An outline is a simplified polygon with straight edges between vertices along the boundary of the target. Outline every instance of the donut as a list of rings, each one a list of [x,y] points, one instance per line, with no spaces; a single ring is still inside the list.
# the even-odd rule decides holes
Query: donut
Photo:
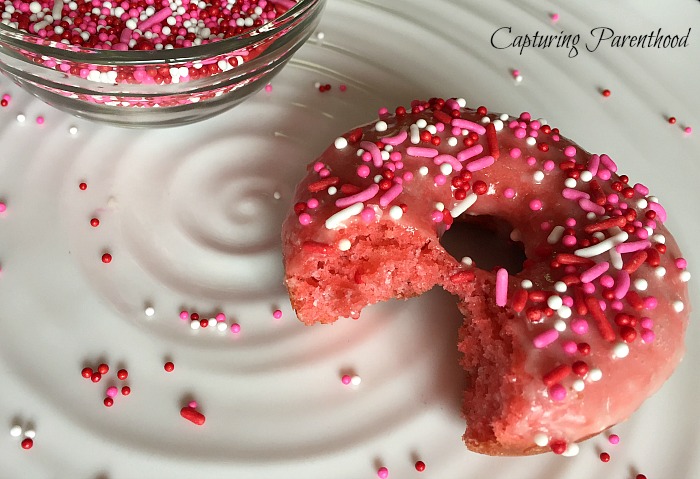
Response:
[[[667,212],[645,186],[618,173],[616,164],[607,154],[591,154],[560,134],[559,130],[525,112],[516,117],[466,107],[464,99],[413,101],[409,108],[380,109],[378,119],[338,137],[309,167],[295,194],[293,208],[283,225],[282,236],[286,286],[298,318],[306,324],[333,322],[342,317],[358,318],[364,306],[393,298],[412,298],[438,285],[454,295],[463,317],[457,346],[466,379],[462,411],[467,426],[463,439],[470,450],[491,455],[526,455],[550,451],[566,455],[576,455],[578,443],[626,419],[669,378],[682,357],[689,311],[686,262],[666,226]],[[455,224],[491,217],[506,223],[512,240],[521,244],[526,258],[519,273],[500,267],[487,271],[453,257],[440,243],[441,236]]]

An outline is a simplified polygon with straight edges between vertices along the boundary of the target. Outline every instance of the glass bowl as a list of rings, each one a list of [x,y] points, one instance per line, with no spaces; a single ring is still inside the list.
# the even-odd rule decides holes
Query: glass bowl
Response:
[[[267,84],[312,33],[318,24],[326,0],[301,0],[277,18],[243,34],[202,45],[164,50],[131,50],[123,51],[90,49],[49,40],[11,28],[0,23],[0,69],[21,87],[50,105],[80,117],[124,127],[164,127],[192,123],[221,113],[240,103]]]

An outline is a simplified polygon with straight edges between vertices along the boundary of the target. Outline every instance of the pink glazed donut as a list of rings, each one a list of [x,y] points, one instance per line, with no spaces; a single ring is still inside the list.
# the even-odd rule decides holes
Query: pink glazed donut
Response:
[[[689,315],[686,262],[665,226],[666,212],[644,185],[631,183],[607,154],[590,154],[526,112],[517,117],[466,108],[463,99],[430,99],[391,111],[382,108],[378,119],[341,136],[313,163],[298,187],[293,208],[282,229],[286,282],[293,307],[304,324],[335,322],[340,317],[358,317],[364,306],[389,299],[414,297],[438,285],[456,296],[464,319],[457,344],[468,384],[462,405],[467,427],[463,439],[470,450],[493,455],[525,455],[550,451],[572,455],[577,451],[577,443],[627,418],[670,376],[684,353],[684,337]],[[486,216],[500,218],[512,227],[511,238],[521,242],[527,259],[517,275],[500,268],[488,272],[456,260],[440,245],[440,237],[455,222]]]

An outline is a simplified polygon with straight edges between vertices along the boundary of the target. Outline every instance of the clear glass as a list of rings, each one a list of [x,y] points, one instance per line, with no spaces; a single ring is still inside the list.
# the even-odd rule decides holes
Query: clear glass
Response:
[[[0,24],[0,69],[21,87],[50,105],[80,117],[124,127],[163,127],[187,124],[214,116],[235,106],[266,85],[308,38],[317,26],[326,0],[301,0],[297,4],[274,20],[242,35],[198,46],[156,51],[121,51],[88,49],[47,40]]]

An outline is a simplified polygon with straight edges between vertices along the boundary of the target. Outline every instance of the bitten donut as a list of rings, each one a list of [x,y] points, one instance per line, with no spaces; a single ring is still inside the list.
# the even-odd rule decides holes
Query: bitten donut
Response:
[[[607,154],[590,154],[542,121],[524,113],[515,117],[466,108],[463,99],[414,101],[410,108],[382,109],[377,120],[339,137],[309,168],[296,193],[294,207],[282,228],[286,284],[297,315],[305,324],[333,322],[340,317],[357,317],[364,306],[391,298],[409,298],[438,285],[455,295],[464,318],[458,345],[468,384],[462,408],[467,424],[464,440],[470,450],[493,455],[523,455],[549,451],[574,456],[579,442],[625,419],[669,377],[682,357],[689,312],[686,263],[666,226],[667,213],[644,185],[631,183]],[[501,267],[489,272],[456,260],[440,245],[439,238],[453,223],[484,215],[500,218],[512,226],[511,238],[522,243],[527,258],[520,273],[510,274]]]

